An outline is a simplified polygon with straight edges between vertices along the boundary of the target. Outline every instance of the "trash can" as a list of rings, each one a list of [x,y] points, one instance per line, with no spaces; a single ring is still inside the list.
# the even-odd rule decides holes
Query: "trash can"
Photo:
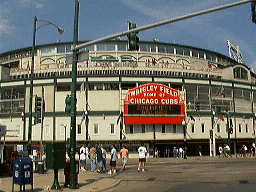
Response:
[[[40,174],[44,174],[44,161],[38,161],[38,173]]]
[[[33,163],[31,158],[27,157],[19,157],[21,158],[16,158],[13,163],[13,180],[12,191],[14,191],[14,184],[16,184],[20,185],[20,192],[21,190],[23,185],[23,190],[25,190],[25,186],[26,184],[30,184],[33,192]]]

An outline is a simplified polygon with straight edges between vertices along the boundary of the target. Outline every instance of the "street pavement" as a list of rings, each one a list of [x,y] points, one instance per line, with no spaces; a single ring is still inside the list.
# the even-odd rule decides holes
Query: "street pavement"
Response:
[[[231,159],[220,159],[216,157],[203,156],[205,157],[189,157],[188,159],[174,158],[151,158],[147,159],[147,167],[148,171],[143,175],[140,175],[136,170],[138,159],[129,159],[127,170],[121,172],[121,159],[117,164],[117,173],[113,175],[109,175],[108,173],[103,173],[91,172],[89,162],[86,166],[87,171],[80,171],[78,178],[79,189],[71,189],[64,187],[64,171],[59,169],[59,183],[61,187],[60,191],[133,191],[137,189],[143,189],[152,191],[187,191],[185,190],[177,190],[182,188],[178,184],[182,185],[184,187],[190,187],[186,189],[191,189],[195,188],[195,191],[205,191],[203,190],[198,190],[197,186],[201,186],[204,189],[212,185],[211,181],[207,182],[198,182],[198,180],[206,178],[205,172],[208,172],[207,177],[214,178],[214,182],[220,185],[232,182],[232,178],[231,180],[222,181],[220,177],[215,172],[221,165],[221,174],[224,175],[226,171],[230,171],[226,164],[228,165],[233,162],[237,162],[238,165],[244,160],[235,158]],[[50,190],[54,180],[53,170],[49,170],[42,174],[34,173],[34,182],[33,186],[35,192],[44,191],[57,191],[55,190]],[[12,190],[12,177],[8,177],[0,176],[0,192],[4,191],[8,192]],[[256,158],[250,158],[247,164],[248,166],[253,162],[254,167],[256,167]],[[244,176],[237,179],[244,184],[248,184]],[[244,167],[242,170],[237,170],[232,174],[238,174],[242,175]],[[255,175],[256,171],[255,169],[247,169],[250,173]],[[26,185],[26,191],[32,191],[30,185]],[[15,191],[19,191],[19,185],[15,185]],[[140,184],[145,184],[146,181],[146,187]],[[159,190],[159,186],[162,186],[161,190]],[[231,175],[233,170],[231,166]],[[170,177],[172,181],[170,183]],[[175,187],[179,187],[176,190]],[[170,190],[171,187],[174,190]]]

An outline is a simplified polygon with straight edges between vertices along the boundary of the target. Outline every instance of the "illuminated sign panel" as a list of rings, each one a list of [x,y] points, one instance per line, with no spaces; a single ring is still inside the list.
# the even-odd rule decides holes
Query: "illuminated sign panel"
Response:
[[[184,103],[181,97],[179,90],[173,89],[165,85],[152,83],[153,84],[145,84],[128,90],[124,103],[124,123],[127,124],[180,124],[184,118]]]

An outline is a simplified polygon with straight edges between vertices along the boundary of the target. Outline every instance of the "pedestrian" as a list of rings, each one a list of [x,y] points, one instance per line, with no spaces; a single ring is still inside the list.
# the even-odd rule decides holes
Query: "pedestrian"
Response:
[[[103,162],[102,151],[99,145],[97,148],[97,162],[98,168],[97,172],[102,173],[103,173]]]
[[[84,144],[85,149],[85,153],[86,159],[89,159],[89,150],[87,146],[85,145]]]
[[[156,147],[155,152],[155,158],[158,158],[158,149]]]
[[[37,159],[40,159],[40,150],[37,150]]]
[[[145,171],[145,167],[146,157],[147,151],[143,143],[138,149],[139,157],[138,172],[142,171],[143,172]]]
[[[80,170],[84,171],[85,169],[86,162],[85,149],[84,145],[81,145],[80,149],[79,150],[80,167]]]
[[[251,154],[252,152],[251,156],[254,157],[255,155],[255,143],[252,143],[251,150]]]
[[[184,159],[187,159],[187,147],[184,147],[183,153]]]
[[[198,148],[198,152],[200,157],[202,156],[202,151],[201,153],[202,149],[200,145]]]
[[[112,174],[116,173],[116,166],[117,156],[117,152],[114,145],[112,143],[111,148],[111,152],[110,167],[110,171],[107,173]]]
[[[94,172],[96,171],[96,150],[94,146],[93,144],[90,150],[90,154],[91,164],[91,171]]]
[[[103,161],[102,159],[103,164],[104,172],[106,172],[106,155],[107,155],[106,151],[101,143],[100,147],[102,151],[102,155]]]
[[[179,149],[179,158],[183,158],[183,150],[181,146]]]
[[[173,158],[177,158],[177,150],[175,146],[173,149]]]
[[[86,163],[86,157],[84,151],[82,151],[82,153],[80,155],[80,170],[82,171],[86,171],[85,167]]]
[[[125,170],[125,166],[126,166],[128,159],[128,151],[125,147],[124,145],[120,151],[120,157],[121,155],[123,165],[122,166],[122,170]]]

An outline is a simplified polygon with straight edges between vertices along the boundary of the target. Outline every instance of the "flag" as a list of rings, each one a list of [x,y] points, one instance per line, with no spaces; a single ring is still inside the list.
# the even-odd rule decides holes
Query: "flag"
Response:
[[[122,117],[123,119],[123,112],[121,112],[117,120],[117,125]]]

